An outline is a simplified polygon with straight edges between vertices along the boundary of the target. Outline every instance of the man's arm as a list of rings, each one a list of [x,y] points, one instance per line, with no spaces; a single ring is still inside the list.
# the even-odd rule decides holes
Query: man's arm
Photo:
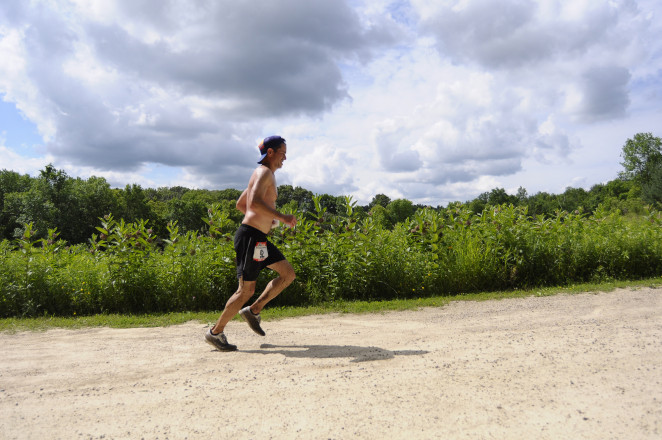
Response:
[[[237,201],[236,206],[236,208],[240,211],[245,215],[247,210],[247,190],[244,190]]]

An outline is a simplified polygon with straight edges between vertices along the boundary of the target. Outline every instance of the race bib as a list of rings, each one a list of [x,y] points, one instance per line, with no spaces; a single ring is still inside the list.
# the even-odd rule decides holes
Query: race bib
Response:
[[[253,257],[254,261],[262,261],[266,260],[268,256],[267,243],[268,242],[257,242],[254,250],[254,254]]]

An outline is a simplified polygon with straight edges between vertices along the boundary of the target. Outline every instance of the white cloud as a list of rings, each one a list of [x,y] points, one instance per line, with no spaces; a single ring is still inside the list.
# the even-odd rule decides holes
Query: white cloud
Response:
[[[27,4],[9,3],[3,28],[14,25],[2,40],[15,65],[0,90],[40,127],[51,152],[74,163],[105,169],[137,170],[146,162],[195,167],[217,185],[229,181],[218,176],[233,173],[229,168],[246,159],[243,149],[265,119],[281,115],[318,114],[348,96],[337,62],[347,59],[368,60],[373,50],[393,38],[383,29],[362,27],[357,15],[343,3],[290,1],[290,7],[268,3],[258,10],[248,4],[232,2],[104,2],[103,8],[96,2],[79,1],[72,5],[55,3]]]
[[[0,94],[4,95],[3,99],[10,102],[14,102],[16,106],[24,115],[35,123],[40,134],[47,140],[52,139],[56,133],[56,124],[49,115],[48,104],[40,102],[39,90],[37,86],[31,82],[26,80],[29,71],[27,50],[24,43],[25,30],[21,28],[10,28],[0,23],[0,57],[3,61],[0,65]]]
[[[276,133],[288,139],[288,160],[278,176],[279,182],[302,186],[315,192],[353,195],[365,204],[379,193],[437,205],[453,200],[467,200],[496,186],[539,190],[616,177],[620,145],[637,131],[655,131],[655,115],[660,115],[660,74],[662,70],[662,29],[657,16],[662,9],[655,1],[507,1],[375,0],[329,1],[291,0],[260,5],[229,1],[116,1],[27,2],[7,0],[0,7],[0,59],[0,96],[12,103],[35,125],[44,138],[49,160],[72,175],[101,175],[121,187],[123,182],[154,186],[177,185],[214,188],[242,187],[255,164],[258,139]],[[15,164],[22,152],[4,145],[3,162]],[[595,127],[616,127],[618,136],[600,137]],[[598,168],[589,161],[600,151],[610,151]]]
[[[8,170],[23,174],[36,175],[38,170],[42,169],[54,158],[50,157],[26,157],[6,146],[4,137],[0,135],[0,170]]]

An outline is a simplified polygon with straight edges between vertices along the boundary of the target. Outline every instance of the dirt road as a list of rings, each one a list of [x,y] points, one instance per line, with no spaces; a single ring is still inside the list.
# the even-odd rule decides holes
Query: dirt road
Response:
[[[41,333],[0,334],[0,439],[230,439],[350,439],[437,439],[520,439],[655,439],[662,438],[662,289],[645,289],[482,302],[456,302],[446,307],[368,315],[324,315],[262,323],[268,336],[258,337],[242,322],[232,321],[226,330],[229,340],[240,347],[237,353],[216,352],[202,340],[206,325],[196,323],[157,329],[115,329],[53,330]]]

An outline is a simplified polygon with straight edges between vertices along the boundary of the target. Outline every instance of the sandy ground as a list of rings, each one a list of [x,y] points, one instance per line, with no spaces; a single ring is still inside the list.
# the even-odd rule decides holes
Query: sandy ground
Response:
[[[256,336],[245,323],[233,320],[225,331],[231,342],[239,345],[238,353],[221,353],[202,341],[206,326],[198,323],[155,329],[117,329],[53,330],[41,333],[0,334],[0,438],[5,439],[208,439],[297,439],[404,439],[490,439],[661,439],[662,431],[662,289],[645,289],[482,302],[456,302],[446,307],[368,315],[329,315],[263,322],[267,337]]]

